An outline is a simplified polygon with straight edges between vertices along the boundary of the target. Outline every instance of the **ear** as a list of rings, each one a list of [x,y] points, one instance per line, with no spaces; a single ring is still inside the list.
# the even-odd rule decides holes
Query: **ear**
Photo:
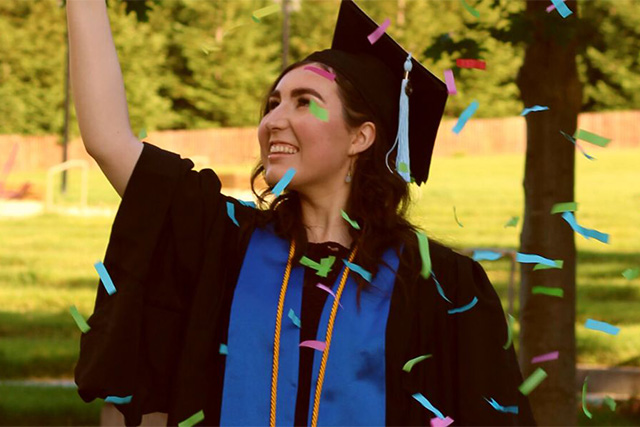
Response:
[[[358,128],[353,131],[352,136],[351,145],[349,149],[349,155],[355,155],[365,151],[372,145],[375,140],[376,136],[376,130],[375,125],[372,121],[368,121],[359,126]]]

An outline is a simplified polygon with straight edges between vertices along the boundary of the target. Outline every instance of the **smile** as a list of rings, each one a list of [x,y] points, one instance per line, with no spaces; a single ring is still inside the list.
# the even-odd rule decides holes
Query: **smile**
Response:
[[[290,154],[294,154],[298,152],[298,148],[288,144],[276,143],[270,145],[269,150],[269,154],[277,153]]]

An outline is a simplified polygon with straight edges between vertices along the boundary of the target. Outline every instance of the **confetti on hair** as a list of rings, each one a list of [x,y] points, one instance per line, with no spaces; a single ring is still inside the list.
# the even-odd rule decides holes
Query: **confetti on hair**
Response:
[[[640,276],[640,268],[629,268],[622,272],[622,275],[628,280],[632,280]]]
[[[533,358],[532,357],[531,363],[539,363],[558,359],[559,355],[559,351],[556,351],[552,352],[537,356]]]
[[[563,136],[574,144],[588,160],[597,160],[596,158],[588,154],[574,138],[566,133],[562,131],[559,132],[563,135]]]
[[[588,376],[586,376],[583,384],[582,393],[582,407],[583,411],[588,418],[592,419],[593,416],[587,408],[586,400],[586,396],[587,384]]]
[[[474,307],[477,303],[478,301],[477,297],[474,297],[472,301],[464,306],[461,307],[448,310],[448,314],[452,314],[461,313],[469,310]]]
[[[502,256],[502,254],[498,252],[494,251],[486,250],[476,250],[473,252],[472,259],[475,261],[487,260],[494,261],[500,259]]]
[[[454,75],[452,69],[448,69],[444,71],[445,82],[447,87],[447,89],[449,94],[453,95],[457,94],[457,89],[455,83]]]
[[[435,281],[437,289],[438,292],[443,299],[452,304],[452,300],[451,302],[445,295],[442,287],[436,277],[435,275],[436,274],[431,271],[432,276],[434,281]]]
[[[556,9],[563,18],[565,18],[573,13],[567,6],[563,0],[551,0]]]
[[[461,228],[465,226],[459,221],[459,220],[457,216],[456,208],[457,207],[453,206],[454,218],[456,222]]]
[[[382,36],[383,35],[390,24],[390,20],[388,17],[379,27],[370,34],[367,37],[369,41],[372,45],[378,41]]]
[[[341,214],[342,216],[354,229],[359,230],[360,230],[360,227],[357,221],[351,219],[347,213],[343,210],[341,210]]]
[[[327,292],[332,295],[335,300],[336,298],[336,296],[332,289],[320,283],[319,283],[315,286]],[[339,306],[344,309],[344,308],[340,302],[339,300],[338,302]]]
[[[562,269],[563,267],[564,261],[562,260],[554,260],[555,264],[556,265],[552,266],[544,264],[536,264],[533,269],[534,271],[538,270],[553,269]]]
[[[322,121],[326,122],[330,119],[329,118],[328,110],[321,107],[312,99],[310,102],[309,108],[311,113],[317,118]]]
[[[88,332],[91,328],[79,312],[76,306],[72,305],[70,308],[70,312],[76,324],[80,330],[84,333]]]
[[[445,418],[443,414],[431,404],[429,400],[421,393],[416,393],[411,396],[415,399],[423,406],[430,411],[437,417],[441,419]]]
[[[519,216],[514,216],[516,217],[512,217],[505,223],[504,228],[511,227],[516,227],[518,223],[520,218]]]
[[[512,343],[513,334],[512,330],[513,326],[514,319],[515,320],[511,314],[508,315],[507,328],[508,337],[507,335],[507,341],[503,347],[505,350],[509,348],[510,347]]]
[[[323,352],[326,346],[326,343],[322,341],[312,340],[307,340],[302,342],[298,345],[301,347],[306,347],[314,349]]]
[[[335,74],[320,68],[312,65],[308,65],[303,68],[304,70],[308,70],[328,79],[328,80],[333,81],[335,80],[336,76]]]
[[[564,290],[560,288],[541,286],[534,286],[532,289],[532,294],[543,294],[545,295],[558,297],[562,298],[564,295]]]
[[[126,404],[130,403],[132,399],[131,395],[123,397],[113,396],[108,396],[105,398],[105,402],[112,403],[118,405]]]
[[[196,413],[182,422],[178,423],[178,427],[191,427],[196,424],[204,420],[204,414],[203,410],[200,410],[200,411]]]
[[[276,197],[280,196],[280,195],[287,186],[290,183],[296,172],[295,168],[291,168],[287,170],[287,171],[273,189],[272,192]]]
[[[426,279],[428,279],[431,273],[431,263],[429,245],[427,236],[423,233],[419,231],[416,231],[418,242],[420,255],[422,263],[421,276]]]
[[[536,112],[549,110],[549,107],[545,106],[535,105],[534,106],[525,108],[523,110],[520,114],[520,116],[525,116],[531,112]]]
[[[95,268],[98,273],[102,283],[108,294],[112,295],[117,292],[117,291],[109,274],[104,265],[100,260],[93,264]]]
[[[288,317],[290,318],[294,325],[295,325],[299,328],[301,328],[301,322],[299,318],[296,315],[293,309],[291,307],[288,313]]]
[[[260,23],[261,18],[265,17],[266,16],[277,12],[280,10],[280,6],[276,4],[275,5],[271,5],[257,10],[253,12],[252,17],[252,18],[256,23]]]
[[[370,282],[372,278],[372,274],[360,266],[354,263],[350,262],[345,259],[343,259],[344,264],[353,271],[363,277],[366,281]]]
[[[235,207],[233,203],[228,201],[226,203],[227,210],[227,214],[228,216],[236,226],[239,226],[239,224],[235,217]]]
[[[566,202],[562,203],[557,203],[552,206],[551,213],[552,214],[567,212],[574,212],[578,210],[578,204],[575,202]]]
[[[562,217],[571,227],[574,231],[580,234],[587,239],[593,238],[606,244],[610,243],[609,242],[609,236],[607,233],[603,233],[593,229],[589,229],[579,225],[576,220],[572,212],[563,212]]]
[[[238,200],[238,202],[242,205],[247,206],[253,208],[257,208],[256,203],[252,201],[248,201]]]
[[[225,344],[221,343],[219,349],[219,354],[224,355],[228,355],[228,346]]]
[[[518,388],[520,392],[524,395],[528,395],[549,375],[541,368],[537,368]]]
[[[539,255],[531,254],[526,254],[518,252],[516,254],[516,262],[523,263],[537,263],[545,265],[552,267],[556,267],[556,261],[543,257]]]
[[[585,323],[586,328],[606,333],[612,335],[617,335],[621,329],[608,323],[591,319],[587,319]]]
[[[477,18],[480,16],[479,12],[474,8],[468,4],[465,0],[460,0],[465,9],[472,15]]]
[[[505,407],[501,405],[492,398],[490,400],[485,397],[485,399],[495,410],[506,413],[512,413],[517,415],[519,411],[517,406],[509,406]]]
[[[412,369],[414,365],[418,363],[431,357],[432,357],[432,354],[427,354],[425,355],[419,356],[415,358],[411,359],[405,363],[402,369],[403,371],[407,372],[411,372]]]
[[[459,118],[456,124],[452,130],[454,133],[459,134],[462,130],[468,121],[473,115],[477,110],[479,106],[478,102],[474,100],[470,104],[462,113]]]
[[[453,423],[455,421],[448,416],[443,419],[437,418],[439,417],[431,418],[430,423],[431,427],[446,427]]]
[[[486,69],[486,62],[481,60],[473,59],[467,59],[461,58],[456,60],[456,65],[460,68],[472,68],[484,70]]]

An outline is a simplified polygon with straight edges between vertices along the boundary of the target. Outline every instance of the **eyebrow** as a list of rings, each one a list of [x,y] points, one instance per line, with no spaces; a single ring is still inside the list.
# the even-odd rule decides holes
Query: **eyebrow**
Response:
[[[291,97],[295,97],[306,94],[310,94],[318,98],[322,101],[324,102],[325,101],[323,97],[315,90],[311,88],[305,87],[299,87],[301,88],[296,88],[291,91]],[[280,91],[278,90],[274,90],[269,96],[269,98],[274,97],[280,97]]]

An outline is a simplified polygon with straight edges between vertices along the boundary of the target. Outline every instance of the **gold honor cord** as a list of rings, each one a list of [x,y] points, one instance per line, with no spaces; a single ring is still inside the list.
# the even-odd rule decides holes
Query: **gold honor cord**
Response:
[[[293,240],[290,247],[288,260],[279,298],[274,341],[274,349],[272,379],[270,415],[270,427],[276,427],[276,421],[277,383],[278,382],[280,335],[284,301],[289,280],[293,255],[295,251],[295,243]],[[341,295],[349,272],[349,267],[345,267],[332,308],[326,334],[326,339],[315,394],[312,418],[312,427],[316,427],[318,418],[320,399],[330,346],[333,328]],[[358,249],[354,249],[349,258],[349,262],[352,262]]]

